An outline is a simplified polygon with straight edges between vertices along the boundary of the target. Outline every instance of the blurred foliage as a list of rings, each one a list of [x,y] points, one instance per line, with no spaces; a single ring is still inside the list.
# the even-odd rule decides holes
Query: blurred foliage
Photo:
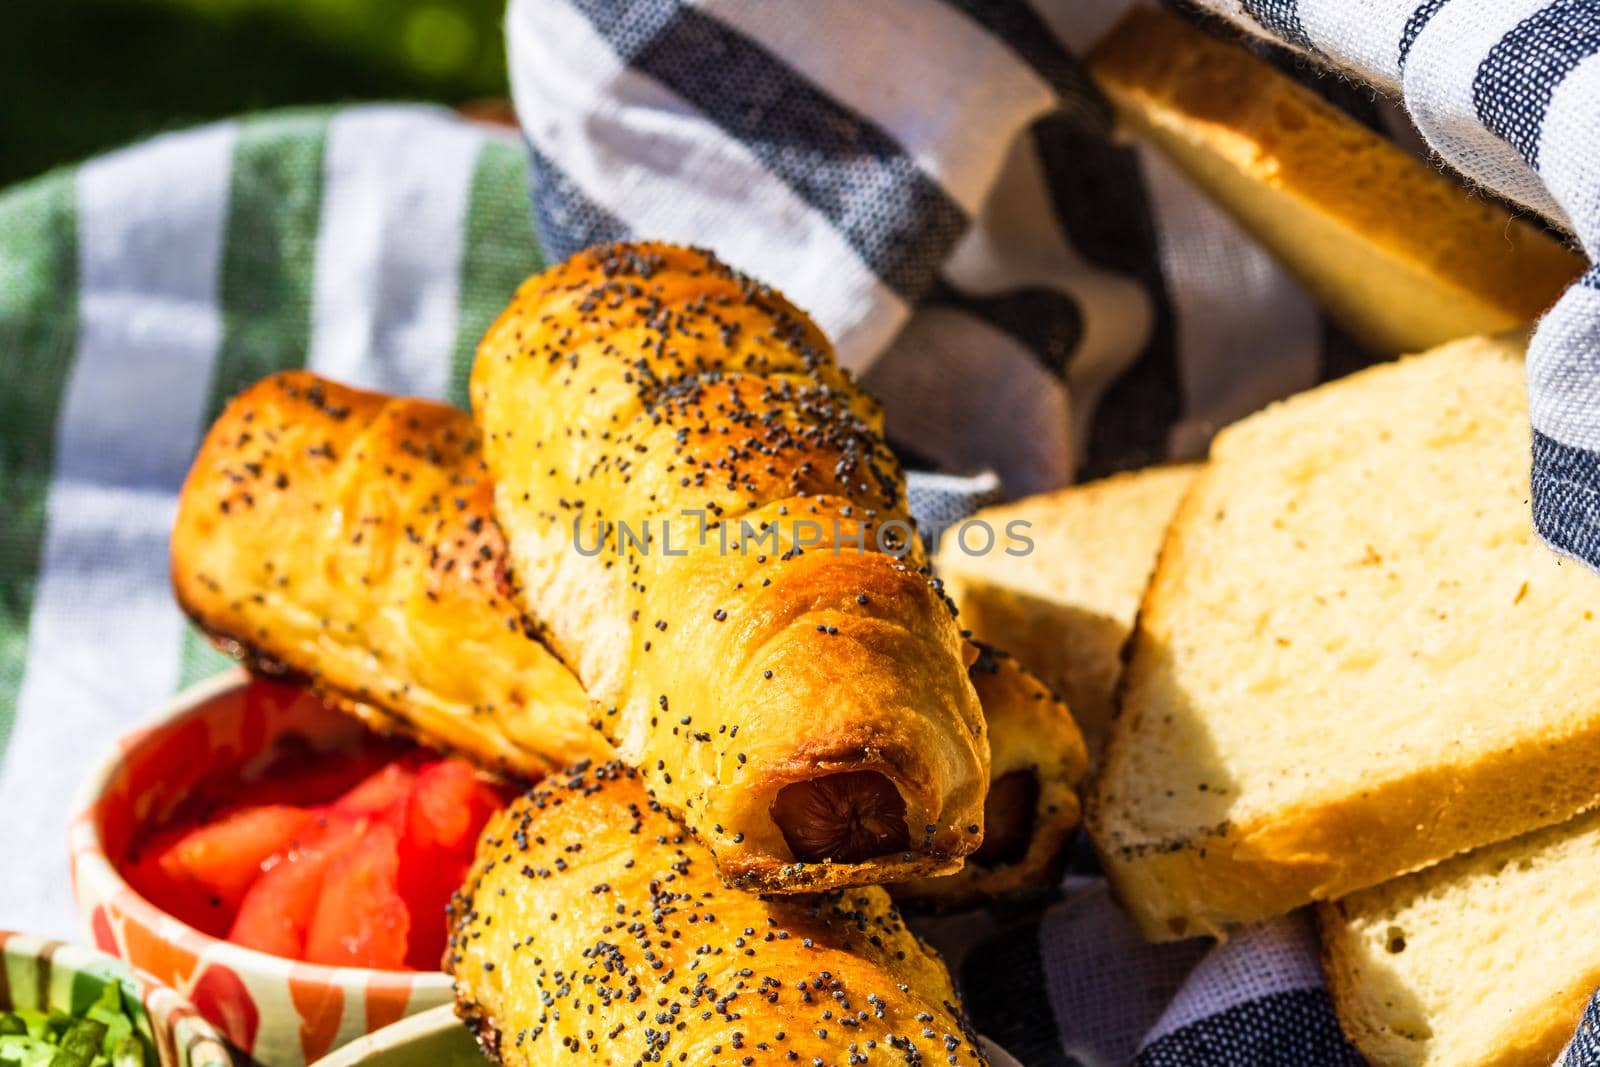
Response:
[[[432,100],[450,104],[507,94],[502,24],[505,0],[6,0],[0,44],[0,185],[156,132],[258,109],[289,105],[380,99]]]

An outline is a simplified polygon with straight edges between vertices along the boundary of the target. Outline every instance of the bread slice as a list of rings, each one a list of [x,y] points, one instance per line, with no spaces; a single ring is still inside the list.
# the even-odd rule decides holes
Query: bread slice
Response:
[[[1344,1032],[1369,1060],[1380,1067],[1500,1067],[1553,1062],[1578,1025],[1589,997],[1600,981],[1600,815],[1595,813],[1480,850],[1318,908],[1326,976]]]
[[[1366,371],[1282,402],[1223,431],[1170,528],[1132,638],[1120,705],[1090,805],[1088,824],[1111,878],[1146,935],[1160,939],[1212,932],[1373,885],[1455,854],[1569,818],[1600,800],[1600,577],[1544,547],[1532,528],[1528,501],[1530,440],[1520,341],[1471,339]]]
[[[1378,352],[1419,351],[1465,335],[1503,331],[1538,317],[1585,268],[1582,259],[1537,228],[1470,193],[1438,170],[1398,148],[1239,46],[1211,36],[1174,15],[1136,7],[1100,43],[1089,59],[1091,73],[1126,125],[1160,149],[1285,265],[1348,332]]]
[[[934,565],[960,609],[959,621],[980,640],[1006,649],[1065,699],[1082,731],[1091,754],[1100,752],[1110,724],[1112,691],[1121,668],[1120,657],[1167,526],[1199,466],[1185,463],[1130,472],[979,511],[969,521],[985,522],[997,537],[995,550],[980,552],[987,539],[974,534],[961,539],[957,528],[944,535]],[[1010,555],[1001,547],[1014,523],[1033,545],[1026,554]]]

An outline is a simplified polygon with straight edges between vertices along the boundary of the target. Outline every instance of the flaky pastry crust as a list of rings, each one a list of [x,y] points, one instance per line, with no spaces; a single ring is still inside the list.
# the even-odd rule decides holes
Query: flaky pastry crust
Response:
[[[982,802],[988,785],[988,744],[951,608],[932,582],[907,512],[901,470],[882,439],[880,409],[839,366],[818,328],[780,296],[698,250],[642,243],[594,248],[529,280],[485,336],[474,367],[470,392],[521,597],[603,709],[602,726],[624,760],[642,770],[648,788],[712,850],[723,874],[738,885],[769,892],[805,891],[951,872],[981,843]]]
[[[725,886],[708,851],[649,797],[636,773],[617,763],[545,782],[490,821],[466,886],[451,904],[451,938],[444,965],[455,979],[458,1008],[488,1054],[506,1065],[677,1063],[699,1065],[890,1064],[984,1064],[985,1058],[963,1015],[948,973],[937,955],[906,928],[882,887],[871,886],[818,895],[759,896]]]
[[[1005,652],[980,644],[980,654],[969,670],[985,714],[991,751],[991,782],[985,805],[985,842],[954,875],[919,879],[890,887],[898,903],[950,910],[1010,894],[1046,889],[1054,884],[1062,871],[1067,846],[1081,816],[1079,793],[1087,773],[1088,761],[1084,739],[1066,704],[1038,677]]]
[[[512,774],[530,776],[611,751],[592,723],[594,712],[572,673],[537,637],[537,628],[511,597],[502,536],[491,517],[492,488],[484,473],[477,436],[464,413],[435,402],[397,399],[336,385],[304,372],[287,372],[262,380],[234,399],[207,434],[181,493],[172,542],[172,579],[180,605],[213,640],[263,674],[303,677],[327,700],[382,729],[403,731]]]

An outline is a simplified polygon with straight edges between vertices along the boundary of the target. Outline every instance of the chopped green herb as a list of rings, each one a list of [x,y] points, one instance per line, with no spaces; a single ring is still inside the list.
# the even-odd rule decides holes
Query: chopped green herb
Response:
[[[139,1035],[124,1000],[120,982],[108,982],[95,1002],[79,1018],[58,1010],[42,1011],[20,1008],[0,1012],[0,1067],[151,1067],[155,1062],[144,1039]]]

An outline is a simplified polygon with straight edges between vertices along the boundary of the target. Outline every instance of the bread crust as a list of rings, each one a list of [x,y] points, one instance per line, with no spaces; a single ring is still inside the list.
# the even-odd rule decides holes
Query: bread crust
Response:
[[[618,763],[550,780],[496,816],[487,827],[467,885],[451,904],[451,937],[444,968],[455,977],[458,1009],[492,1059],[516,1067],[567,1064],[576,1058],[608,1063],[840,1063],[890,1064],[947,1062],[972,1067],[986,1062],[941,960],[904,925],[883,888],[871,885],[818,896],[760,896],[725,887],[709,852],[649,797],[636,773]]]
[[[905,509],[902,472],[882,440],[880,409],[838,365],[816,326],[784,299],[698,250],[643,243],[591,249],[527,282],[481,344],[470,390],[524,602],[603,708],[602,726],[624,760],[642,769],[649,789],[713,850],[725,878],[766,892],[804,891],[952,872],[980,842],[981,808],[988,785],[988,744],[951,609],[933,586]],[[771,810],[784,787],[850,771],[887,778],[904,804],[905,833],[882,853],[865,859],[797,856]],[[621,538],[621,524],[656,535],[650,547]],[[610,530],[614,552],[579,551]],[[690,511],[699,513],[709,534],[697,543]]]
[[[1087,56],[1086,66],[1123,123],[1162,151],[1295,275],[1342,327],[1377,352],[1418,351],[1468,334],[1511,329],[1545,312],[1586,268],[1583,258],[1535,226],[1472,192],[1330,104],[1243,47],[1210,34],[1172,13],[1141,5],[1133,7]]]
[[[332,703],[384,731],[402,731],[510,774],[529,776],[609,753],[588,700],[568,668],[537,638],[537,626],[512,602],[501,534],[489,511],[492,489],[483,469],[476,435],[467,415],[445,405],[354,390],[297,370],[265,378],[231,402],[208,433],[182,489],[172,540],[171,576],[179,605],[215,642],[258,672],[307,682]]]
[[[1600,782],[1600,737],[1582,732],[1498,753],[1472,764],[1421,768],[1413,776],[1371,784],[1359,794],[1287,808],[1255,821],[1228,821],[1186,838],[1129,840],[1101,814],[1120,800],[1108,790],[1090,790],[1086,820],[1120,900],[1148,939],[1157,941],[1194,936],[1225,937],[1230,926],[1283,914],[1309,902],[1331,900],[1424,867],[1448,856],[1506,839],[1548,820],[1549,810],[1575,814],[1596,806],[1600,795],[1571,779],[1556,790],[1545,775],[1550,748],[1560,748],[1574,778]],[[1498,782],[1496,789],[1463,788],[1462,781]]]

